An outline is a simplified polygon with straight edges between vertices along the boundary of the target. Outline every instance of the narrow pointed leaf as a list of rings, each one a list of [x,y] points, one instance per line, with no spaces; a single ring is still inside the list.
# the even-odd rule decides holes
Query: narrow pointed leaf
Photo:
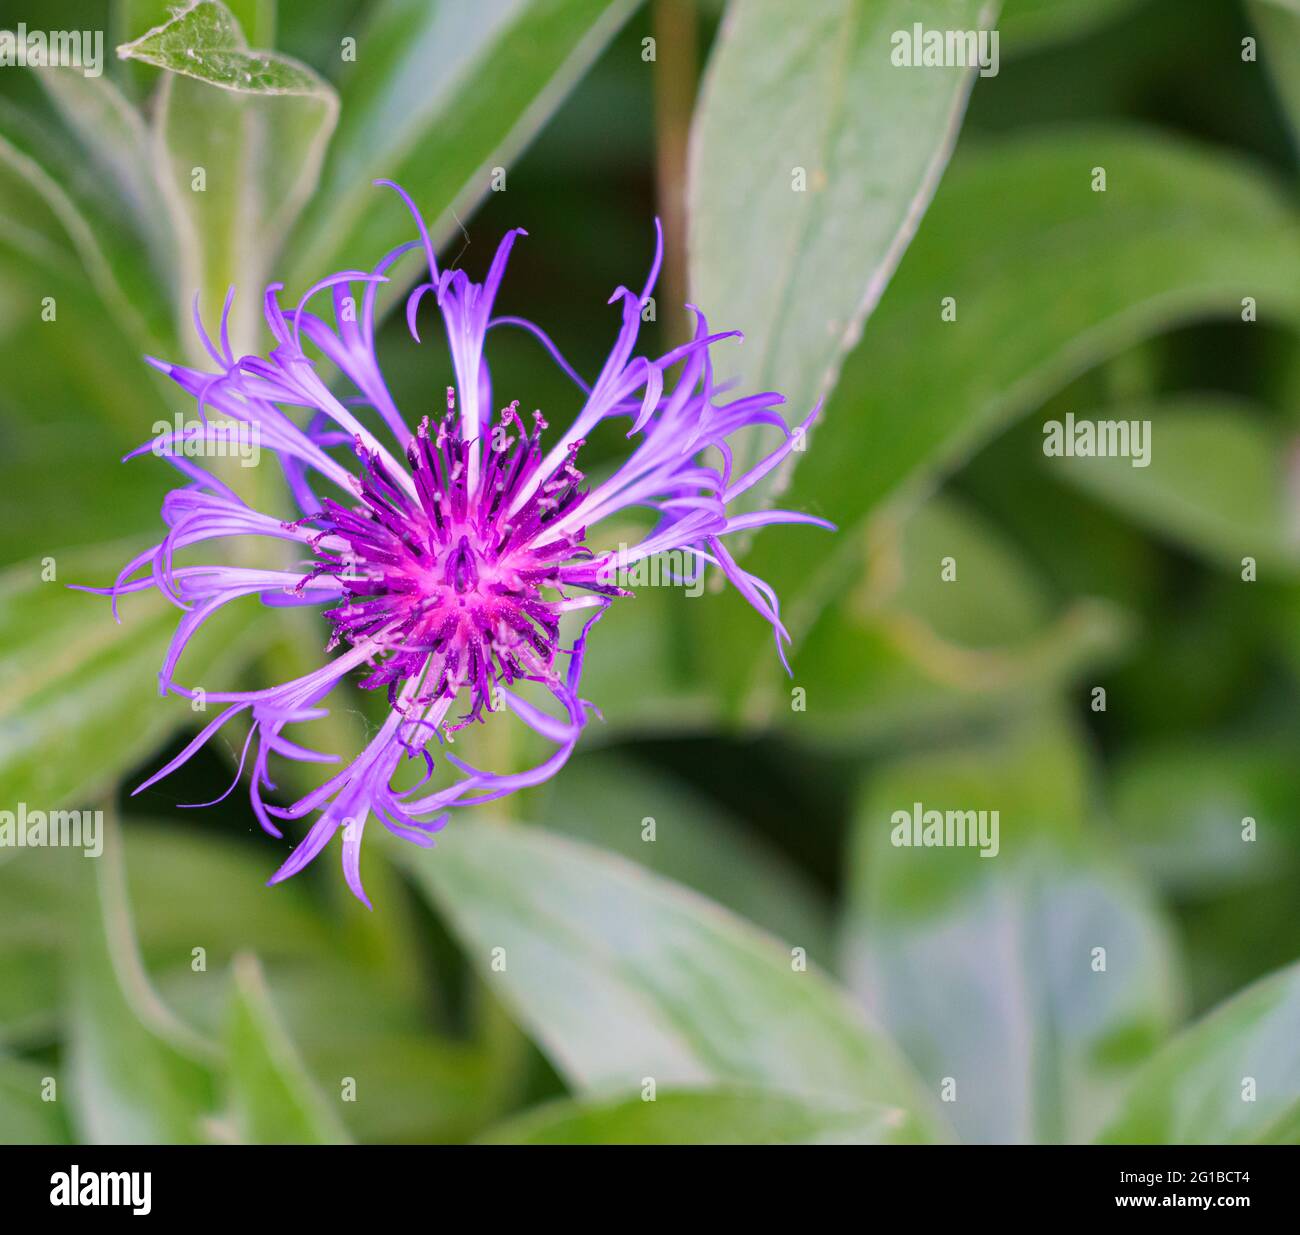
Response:
[[[227,1082],[235,1127],[242,1141],[257,1144],[337,1144],[349,1140],[336,1112],[331,1109],[309,1074],[274,1009],[261,966],[251,954],[242,955],[235,960],[232,1002],[225,1041],[229,1067]]]
[[[294,240],[287,283],[298,290],[336,270],[373,262],[413,236],[411,220],[397,202],[380,197],[371,182],[380,177],[401,183],[419,205],[438,241],[456,228],[454,213],[464,217],[489,189],[491,167],[507,163],[525,145],[633,9],[633,0],[478,0],[471,5],[442,0],[382,0],[356,38],[356,62],[348,66],[342,84],[343,112],[319,193]]]
[[[204,1140],[204,1122],[212,1109],[216,1049],[176,1018],[157,996],[141,964],[127,904],[121,838],[115,826],[107,827],[102,857],[92,862],[69,850],[60,855],[89,868],[72,980],[68,1082],[79,1141],[123,1144],[173,1142],[190,1143]]]
[[[692,297],[717,329],[743,329],[745,343],[720,355],[719,379],[743,374],[745,391],[777,390],[787,395],[786,419],[797,424],[834,386],[843,356],[853,346],[925,212],[952,150],[973,79],[973,70],[896,64],[896,33],[902,32],[910,55],[913,25],[975,31],[995,16],[997,5],[978,0],[827,0],[806,6],[775,0],[750,0],[730,5],[712,54],[694,120],[690,165],[690,262]],[[750,442],[736,454],[738,472],[758,462],[760,443]],[[764,493],[778,486],[775,476],[762,483]]]

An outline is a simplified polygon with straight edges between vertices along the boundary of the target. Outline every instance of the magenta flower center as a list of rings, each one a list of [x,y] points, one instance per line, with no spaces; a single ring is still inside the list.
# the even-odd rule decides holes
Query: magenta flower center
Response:
[[[483,719],[483,712],[494,710],[494,687],[521,679],[553,683],[561,617],[565,609],[562,566],[592,557],[583,544],[585,527],[557,535],[549,529],[584,496],[573,460],[582,442],[574,443],[563,466],[544,485],[528,486],[542,460],[541,435],[547,424],[537,412],[529,434],[514,405],[504,409],[486,441],[477,482],[471,486],[473,442],[463,440],[450,391],[448,413],[434,430],[426,417],[406,449],[415,491],[404,488],[377,454],[358,441],[355,449],[365,469],[354,485],[360,503],[349,509],[327,498],[319,515],[307,520],[322,529],[311,543],[321,561],[309,577],[334,576],[343,586],[344,602],[325,613],[335,626],[330,644],[367,642],[378,649],[373,671],[361,684],[368,690],[386,685],[394,705],[405,685],[407,710],[469,690],[470,707],[460,724]]]

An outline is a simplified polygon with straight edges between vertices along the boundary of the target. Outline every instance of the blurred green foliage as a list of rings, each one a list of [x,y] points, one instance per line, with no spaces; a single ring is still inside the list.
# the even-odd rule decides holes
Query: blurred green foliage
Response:
[[[893,69],[891,30],[976,22],[983,5],[914,0],[735,0],[694,6],[697,55],[665,42],[656,0],[334,0],[310,5],[206,0],[172,24],[157,0],[0,3],[0,27],[106,30],[106,74],[3,68],[0,93],[0,809],[103,808],[104,854],[0,848],[0,1141],[1295,1141],[1300,1135],[1300,783],[1291,754],[1300,735],[1300,503],[1298,487],[1300,14],[1280,0],[1005,0],[997,76]],[[411,228],[375,176],[402,180],[433,224],[438,245],[476,275],[505,227],[524,226],[501,307],[540,321],[581,373],[597,371],[613,332],[608,293],[646,268],[655,212],[685,201],[686,231],[668,236],[669,285],[688,282],[715,330],[746,326],[749,342],[726,355],[741,380],[787,391],[792,424],[827,399],[807,446],[761,496],[835,520],[839,533],[776,527],[747,546],[744,564],[776,585],[795,640],[792,680],[779,674],[767,629],[734,594],[647,590],[601,622],[583,688],[605,714],[563,773],[482,820],[459,815],[432,852],[368,840],[369,914],[347,895],[329,858],[274,891],[261,886],[283,857],[236,794],[202,812],[176,808],[221,794],[239,758],[223,743],[138,798],[128,792],[190,738],[196,715],[155,690],[171,609],[128,597],[122,626],[67,582],[105,583],[156,531],[168,471],[154,460],[117,461],[180,404],[140,355],[192,356],[191,298],[208,316],[237,283],[236,348],[257,351],[260,284],[282,278],[292,298],[336,268],[367,266]],[[191,677],[225,684],[302,671],[325,637],[312,618],[236,608],[186,656]],[[891,816],[917,804],[1000,811],[999,854],[892,846]],[[1067,416],[1149,422],[1152,462],[1045,457],[1043,427]],[[418,419],[450,379],[440,347],[413,343],[398,312],[384,323],[378,347],[397,403]],[[533,340],[503,331],[491,344],[495,390],[563,418],[574,397]],[[317,746],[356,744],[376,721],[376,701],[348,687]],[[663,302],[643,345],[668,347],[682,319]],[[694,115],[664,105],[666,76],[699,90]],[[252,480],[260,503],[288,510],[269,467]],[[606,427],[588,446],[596,468],[624,446]],[[211,191],[186,192],[193,165],[205,166]],[[690,161],[663,156],[691,132]]]

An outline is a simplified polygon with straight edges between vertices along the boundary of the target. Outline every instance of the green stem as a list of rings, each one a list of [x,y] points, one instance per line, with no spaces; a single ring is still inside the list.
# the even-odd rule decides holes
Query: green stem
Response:
[[[654,92],[656,135],[656,167],[658,206],[665,233],[665,254],[662,283],[667,309],[661,316],[667,345],[671,346],[690,338],[691,325],[683,303],[688,299],[686,182],[689,135],[697,78],[697,34],[693,0],[655,0],[653,11],[655,47]]]

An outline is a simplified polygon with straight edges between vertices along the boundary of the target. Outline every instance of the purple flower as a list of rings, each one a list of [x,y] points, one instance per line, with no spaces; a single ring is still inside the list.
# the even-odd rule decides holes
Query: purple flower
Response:
[[[652,556],[676,550],[691,582],[709,565],[718,568],[773,627],[782,661],[787,638],[772,589],[738,565],[725,546],[727,536],[771,523],[830,523],[783,510],[729,516],[732,501],[780,463],[799,439],[777,410],[783,398],[771,392],[720,402],[709,349],[738,332],[712,335],[699,311],[694,339],[656,359],[634,354],[643,307],[663,258],[660,232],[648,281],[639,296],[620,286],[621,328],[599,376],[588,386],[539,327],[525,319],[491,314],[518,229],[505,235],[481,286],[460,270],[440,270],[423,220],[401,187],[381,181],[399,193],[418,224],[419,238],[389,253],[372,272],[347,270],[318,282],[288,314],[278,302],[279,283],[266,288],[265,317],[276,344],[266,357],[233,356],[226,327],[232,298],[226,298],[219,348],[194,318],[214,372],[150,360],[195,399],[205,439],[252,430],[277,458],[302,517],[289,523],[259,512],[178,448],[162,452],[190,481],[163,501],[164,540],[126,565],[112,588],[89,589],[116,597],[154,587],[183,611],[160,673],[161,690],[195,698],[174,676],[183,649],[210,615],[236,598],[255,595],[267,606],[320,605],[333,628],[324,665],[308,675],[253,691],[207,693],[206,699],[226,706],[179,754],[134,791],[138,794],[183,764],[236,715],[250,714],[236,785],[256,737],[250,781],[251,806],[265,831],[281,838],[278,821],[317,817],[270,884],[301,871],[342,827],[342,862],[349,888],[369,906],[358,871],[362,831],[371,815],[400,837],[430,847],[450,808],[490,801],[552,777],[568,760],[592,707],[578,695],[585,646],[595,623],[617,598],[629,596],[621,573]],[[422,298],[431,293],[444,321],[456,378],[443,416],[410,429],[389,393],[374,352],[374,304],[377,288],[400,255],[422,245],[430,275],[406,300],[412,336]],[[364,671],[360,686],[387,693],[388,718],[360,754],[317,789],[286,808],[264,802],[270,759],[337,762],[288,738],[287,727],[323,717],[322,703],[345,676]],[[497,327],[522,328],[533,335],[580,390],[583,404],[571,426],[547,445],[541,412],[525,417],[514,401],[492,417],[485,337]],[[508,709],[555,747],[550,757],[524,772],[491,773],[444,751],[446,784],[436,785],[432,747],[458,728]],[[290,543],[284,569],[174,564],[175,553],[204,541],[249,535]],[[610,476],[589,486],[578,462],[586,435],[610,417],[630,420],[631,454]],[[782,442],[750,471],[734,475],[728,438],[758,425],[779,430]],[[635,547],[600,545],[598,525],[632,507],[655,512],[655,528]],[[309,343],[355,387],[355,396],[336,398],[303,348]],[[419,760],[420,782],[400,791],[392,785],[400,760]],[[333,325],[307,308],[326,291],[333,301]],[[127,456],[160,450],[155,440]],[[665,375],[681,366],[670,392]],[[365,287],[358,310],[351,293]]]

